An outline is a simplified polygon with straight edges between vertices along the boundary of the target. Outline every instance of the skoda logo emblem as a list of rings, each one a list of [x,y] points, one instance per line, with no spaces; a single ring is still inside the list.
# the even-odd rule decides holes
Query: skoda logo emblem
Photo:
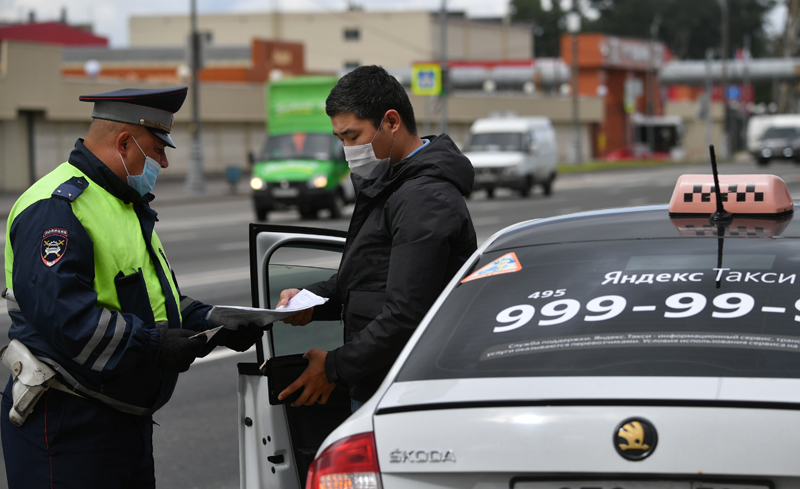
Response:
[[[619,424],[614,433],[613,440],[614,447],[619,454],[624,458],[631,461],[639,461],[643,460],[652,454],[656,447],[658,439],[656,430],[650,422],[642,418],[634,417],[625,420]]]

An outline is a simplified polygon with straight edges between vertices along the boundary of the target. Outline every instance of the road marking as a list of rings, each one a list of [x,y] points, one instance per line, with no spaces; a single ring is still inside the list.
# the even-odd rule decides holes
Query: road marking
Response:
[[[763,306],[761,310],[766,313],[784,313],[786,312],[786,308],[782,307],[773,307]]]
[[[653,305],[649,305],[647,306],[634,306],[632,310],[634,311],[632,312],[640,312],[655,311],[657,306]]]
[[[191,232],[180,232],[172,234],[168,232],[163,234],[163,231],[159,237],[162,243],[169,243],[187,241],[191,241],[195,240],[199,238],[201,234],[199,231],[193,231]]]
[[[245,241],[244,242],[240,242],[224,243],[218,246],[218,250],[223,251],[230,251],[249,250],[249,243]]]
[[[243,352],[239,352],[223,347],[219,350],[211,351],[206,357],[198,358],[192,364],[195,365],[211,362],[228,358],[239,355],[250,354],[256,351],[255,345],[251,347],[251,348]]]
[[[231,225],[254,222],[253,216],[249,213],[245,215],[224,215],[213,217],[201,216],[191,219],[176,219],[166,218],[160,221],[157,232],[181,230],[203,230],[212,227],[217,227],[220,225]]]
[[[226,270],[219,270],[179,275],[178,282],[181,288],[240,281],[245,281],[249,282],[250,278],[250,267],[243,267]]]
[[[479,226],[492,225],[501,222],[500,218],[496,216],[489,217],[483,217],[473,218],[472,221],[474,226]]]
[[[562,208],[558,209],[555,215],[563,215],[577,213],[583,211],[583,207],[565,207],[567,208]]]

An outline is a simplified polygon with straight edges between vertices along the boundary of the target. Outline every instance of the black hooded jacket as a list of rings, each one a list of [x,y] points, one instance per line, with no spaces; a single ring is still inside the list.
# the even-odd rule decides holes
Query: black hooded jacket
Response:
[[[328,353],[326,360],[327,379],[349,389],[351,398],[365,402],[376,390],[421,320],[449,281],[477,247],[475,231],[463,196],[471,191],[475,169],[447,135],[425,137],[431,142],[411,157],[392,165],[376,179],[368,180],[352,175],[357,196],[338,273],[327,281],[310,285],[307,289],[330,300],[323,306],[315,308],[313,319],[343,319],[345,345]]]

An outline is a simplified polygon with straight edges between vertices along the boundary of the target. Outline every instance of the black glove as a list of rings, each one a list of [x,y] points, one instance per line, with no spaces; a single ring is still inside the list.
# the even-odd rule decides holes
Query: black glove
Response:
[[[249,324],[240,326],[234,330],[223,327],[215,335],[212,339],[217,339],[217,344],[236,351],[242,352],[248,349],[262,337],[263,331],[259,325],[255,324]]]
[[[201,352],[206,342],[206,337],[202,336],[195,338],[189,338],[197,333],[193,331],[184,329],[169,329],[160,327],[159,329],[161,334],[156,361],[158,367],[164,370],[176,372],[183,372],[187,371],[194,360]]]

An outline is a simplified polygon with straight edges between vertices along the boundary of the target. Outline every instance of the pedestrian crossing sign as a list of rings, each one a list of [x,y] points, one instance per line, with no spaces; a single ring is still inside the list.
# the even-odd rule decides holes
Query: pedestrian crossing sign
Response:
[[[414,95],[440,95],[442,88],[442,71],[439,63],[417,63],[412,66],[412,71],[411,90]]]

